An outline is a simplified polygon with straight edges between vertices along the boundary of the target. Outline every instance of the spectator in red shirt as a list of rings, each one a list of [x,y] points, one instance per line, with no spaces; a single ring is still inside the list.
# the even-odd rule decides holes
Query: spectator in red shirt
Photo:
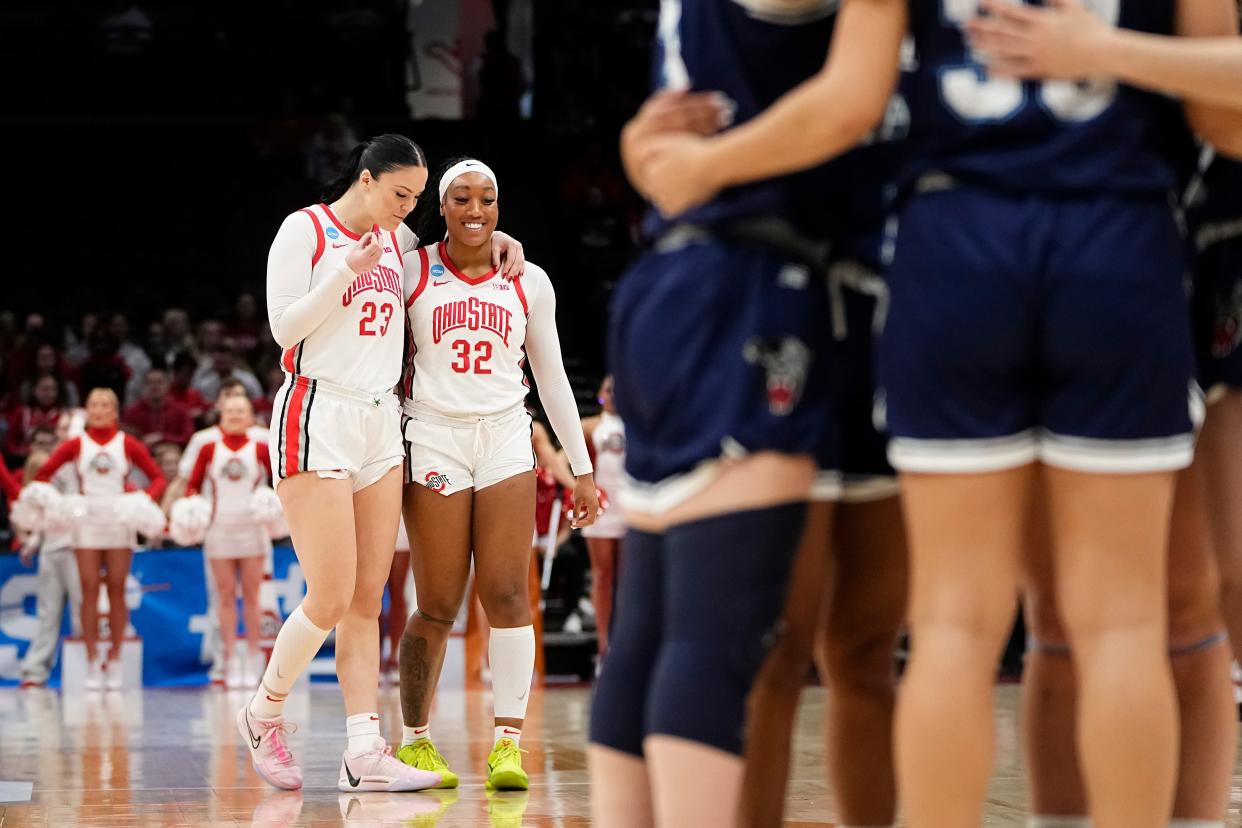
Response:
[[[178,352],[173,361],[171,380],[169,390],[169,398],[185,408],[197,425],[203,425],[208,411],[211,407],[210,402],[191,384],[197,369],[197,361],[189,351]]]
[[[4,453],[17,466],[23,464],[30,449],[30,443],[34,430],[43,424],[55,429],[64,410],[60,385],[54,377],[46,376],[36,382],[27,404],[14,408],[8,417],[8,428],[5,436]]]
[[[148,448],[162,442],[170,442],[182,447],[187,443],[194,430],[192,418],[186,409],[170,398],[170,387],[168,375],[162,368],[151,368],[145,374],[142,398],[126,407],[122,420],[127,430],[137,435]]]

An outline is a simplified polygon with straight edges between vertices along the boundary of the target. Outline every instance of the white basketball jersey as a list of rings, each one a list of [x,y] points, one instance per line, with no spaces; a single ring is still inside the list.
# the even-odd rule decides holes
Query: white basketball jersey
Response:
[[[407,259],[406,279],[410,347],[407,352],[403,386],[407,414],[422,409],[448,417],[486,417],[501,414],[521,405],[529,390],[524,371],[527,313],[539,291],[552,289],[545,271],[527,261],[524,275],[510,283],[493,271],[476,279],[463,274],[449,259],[443,242],[432,247],[423,247]]]
[[[238,450],[232,450],[221,440],[215,441],[208,474],[211,484],[211,493],[213,504],[213,522],[217,524],[246,525],[254,523],[250,510],[250,499],[255,489],[265,481],[266,471],[258,459],[259,444],[249,438]]]
[[[125,450],[125,432],[119,431],[107,442],[103,444],[98,443],[87,434],[81,435],[76,468],[81,485],[82,494],[90,496],[111,496],[123,494],[125,490],[125,482],[130,469]]]
[[[412,231],[403,224],[394,232],[384,232],[384,252],[375,268],[357,277],[341,296],[341,304],[304,340],[283,352],[280,365],[286,373],[303,375],[370,394],[390,393],[400,381],[405,327],[404,292],[402,287],[403,259],[409,259],[418,240]],[[286,219],[279,232],[305,235],[307,251],[314,245],[307,290],[332,273],[360,238],[338,221],[328,206],[320,203],[299,211]]]
[[[608,412],[602,412],[598,423],[592,433],[592,438],[594,453],[594,477],[598,488],[604,490],[614,501],[620,493],[624,479],[625,443],[624,424],[619,416]]]

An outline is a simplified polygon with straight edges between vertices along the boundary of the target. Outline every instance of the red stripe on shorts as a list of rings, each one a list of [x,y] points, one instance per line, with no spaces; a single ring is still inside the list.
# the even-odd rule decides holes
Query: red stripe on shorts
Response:
[[[299,443],[302,436],[302,429],[300,423],[303,407],[303,402],[306,395],[309,383],[304,377],[297,377],[290,393],[291,397],[285,425],[285,449],[284,454],[285,476],[290,477],[299,473],[299,458],[301,453]]]

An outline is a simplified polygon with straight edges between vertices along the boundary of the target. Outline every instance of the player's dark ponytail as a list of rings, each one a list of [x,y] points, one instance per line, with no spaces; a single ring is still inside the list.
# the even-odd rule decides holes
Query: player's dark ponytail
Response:
[[[406,136],[395,134],[383,134],[357,144],[346,157],[336,178],[327,184],[321,196],[324,203],[331,203],[342,197],[358,178],[362,170],[367,169],[376,177],[395,169],[406,167],[426,167],[426,158],[421,148]]]

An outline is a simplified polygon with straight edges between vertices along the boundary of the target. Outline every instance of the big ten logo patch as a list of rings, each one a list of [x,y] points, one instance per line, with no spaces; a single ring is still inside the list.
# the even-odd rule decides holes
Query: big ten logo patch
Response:
[[[435,471],[430,471],[425,477],[425,486],[429,489],[436,492],[442,492],[450,482],[449,476]]]

